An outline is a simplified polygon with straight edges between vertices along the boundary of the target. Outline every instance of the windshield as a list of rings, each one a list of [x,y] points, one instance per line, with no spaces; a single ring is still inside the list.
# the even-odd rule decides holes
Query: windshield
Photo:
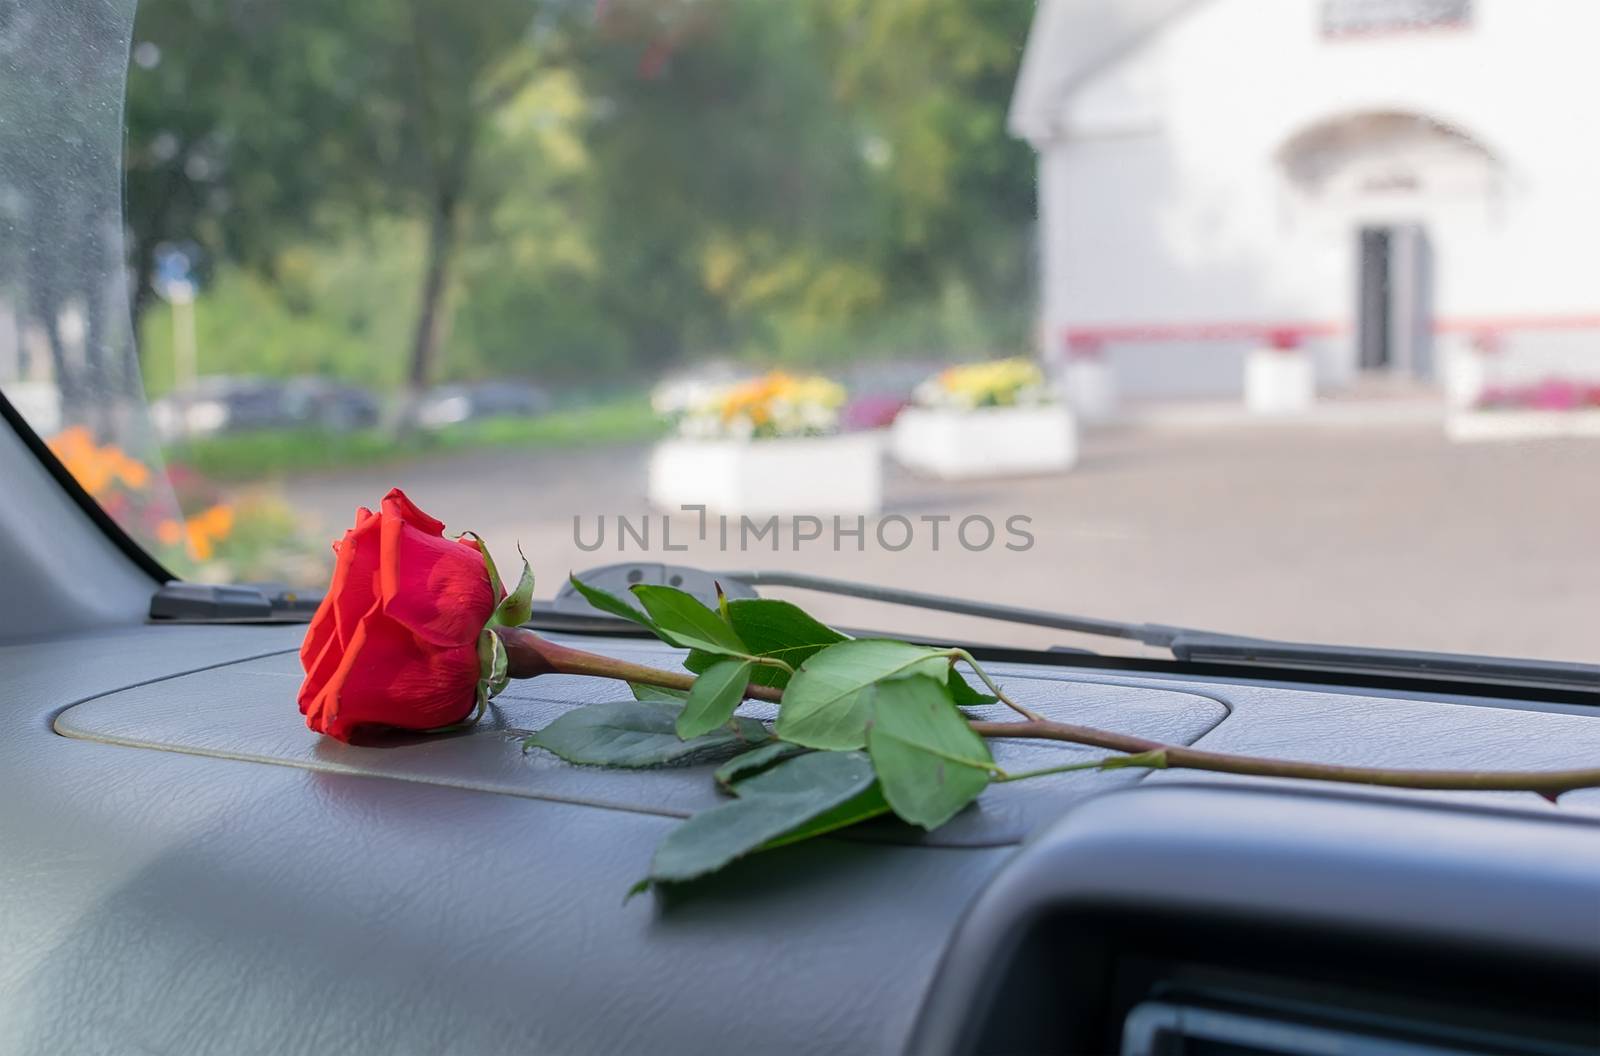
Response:
[[[183,578],[321,586],[330,568],[329,542],[391,486],[508,556],[520,541],[550,597],[568,573],[624,560],[793,571],[1045,609],[1315,642],[1600,660],[1594,613],[1600,592],[1600,289],[1588,250],[1600,240],[1595,137],[1585,135],[1600,7],[1505,0],[1211,0],[1201,3],[927,0],[284,0],[110,0],[92,5],[0,0],[0,390],[95,500]],[[1140,648],[830,597],[806,600],[825,619],[949,638]]]

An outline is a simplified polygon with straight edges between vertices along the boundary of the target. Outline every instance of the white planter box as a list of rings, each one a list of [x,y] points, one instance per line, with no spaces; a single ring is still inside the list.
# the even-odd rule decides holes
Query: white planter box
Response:
[[[836,436],[743,441],[673,439],[656,445],[649,464],[648,497],[653,505],[672,512],[685,505],[703,505],[712,511],[735,514],[872,514],[881,509],[882,481],[882,454],[879,434],[861,433]]]
[[[1452,349],[1445,359],[1445,368],[1442,380],[1447,404],[1452,410],[1468,410],[1477,403],[1489,386],[1490,365],[1489,358],[1482,353],[1469,347]]]
[[[896,461],[913,470],[944,479],[1059,472],[1069,468],[1077,461],[1077,426],[1072,412],[1065,407],[1053,405],[1037,407],[998,407],[963,411],[912,407],[903,410],[894,422],[890,445]]]
[[[1564,411],[1501,409],[1456,411],[1446,419],[1446,435],[1453,441],[1465,442],[1554,438],[1600,438],[1600,408]]]
[[[1117,397],[1114,379],[1109,365],[1102,359],[1081,358],[1070,360],[1064,365],[1061,375],[1061,393],[1070,409],[1085,423],[1104,422],[1115,418],[1117,410]]]
[[[1245,401],[1247,409],[1253,413],[1268,415],[1296,414],[1308,411],[1315,401],[1315,371],[1313,361],[1307,353],[1297,350],[1259,349],[1249,353],[1245,366]]]

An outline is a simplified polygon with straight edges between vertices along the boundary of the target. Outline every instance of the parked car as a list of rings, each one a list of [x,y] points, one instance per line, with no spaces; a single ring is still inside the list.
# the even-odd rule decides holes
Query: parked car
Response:
[[[362,388],[313,376],[278,379],[231,376],[214,376],[200,379],[194,387],[177,391],[151,403],[151,413],[158,433],[165,441],[260,429],[307,427],[343,431],[376,425],[380,411],[377,398]]]
[[[498,417],[531,417],[548,411],[554,403],[546,390],[525,382],[509,380],[495,380],[474,383],[441,385],[431,390],[424,396],[417,409],[416,420],[423,428],[438,429],[465,422]]]
[[[377,425],[382,415],[378,397],[363,388],[318,377],[298,377],[289,379],[283,386],[283,404],[286,415],[292,424],[312,426],[323,429],[342,432]]]

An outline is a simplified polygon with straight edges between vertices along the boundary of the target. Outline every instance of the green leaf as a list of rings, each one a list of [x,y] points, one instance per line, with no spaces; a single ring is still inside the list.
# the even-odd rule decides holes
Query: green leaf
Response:
[[[998,698],[975,690],[962,674],[953,665],[947,679],[953,702],[962,707],[977,707],[998,703]]]
[[[753,664],[748,661],[727,659],[714,664],[698,677],[689,692],[686,703],[675,722],[678,735],[686,740],[702,735],[728,722],[743,698]]]
[[[880,784],[875,782],[858,795],[795,829],[762,845],[761,850],[772,849],[826,834],[874,817],[889,813],[891,809],[885,798]]]
[[[730,792],[734,783],[761,771],[782,760],[811,751],[805,747],[782,741],[774,740],[730,760],[717,769],[713,776],[718,785]]]
[[[688,691],[673,689],[640,683],[629,682],[629,686],[636,700],[647,701],[666,701],[681,706],[687,701]]]
[[[752,655],[778,659],[796,668],[825,646],[848,640],[846,636],[819,622],[792,603],[776,599],[757,598],[734,600],[728,604],[728,620]],[[784,689],[791,675],[779,667],[757,666],[752,673],[752,683]],[[683,663],[689,671],[701,672],[716,659],[713,654],[695,650]]]
[[[820,818],[869,789],[874,781],[870,759],[862,752],[814,752],[787,761],[733,786],[738,798],[695,815],[671,831],[654,853],[648,879],[652,882],[682,882],[708,874]]]
[[[523,741],[524,747],[541,747],[572,763],[621,767],[649,767],[697,762],[733,754],[746,747],[766,742],[770,736],[760,722],[749,719],[735,719],[731,727],[725,726],[690,740],[682,740],[674,728],[681,708],[660,701],[621,701],[595,704],[571,710]]]
[[[868,749],[887,802],[901,819],[931,830],[941,825],[987,788],[994,763],[984,740],[973,731],[957,709],[945,685],[931,678],[913,677],[876,684],[871,695],[871,722],[867,734]]]
[[[518,552],[522,560],[522,571],[517,588],[500,601],[490,621],[503,626],[512,627],[520,626],[531,618],[533,604],[534,576],[529,563],[519,547]]]
[[[747,656],[749,651],[737,633],[713,611],[689,594],[675,588],[640,583],[631,589],[651,618],[655,632],[670,644],[724,656]]]
[[[943,651],[885,639],[854,639],[831,645],[812,655],[799,669],[784,692],[776,729],[778,737],[814,748],[834,750],[856,749],[865,746],[869,710],[866,690],[877,682],[921,675],[941,681],[947,677],[950,657]]]
[[[593,607],[599,610],[639,624],[659,635],[659,631],[652,620],[635,606],[631,605],[621,598],[608,592],[584,583],[575,576],[569,576],[569,582]]]

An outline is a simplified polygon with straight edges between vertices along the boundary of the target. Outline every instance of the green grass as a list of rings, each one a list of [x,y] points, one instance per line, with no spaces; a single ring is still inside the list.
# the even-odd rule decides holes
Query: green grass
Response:
[[[647,441],[662,435],[666,427],[652,412],[643,393],[589,405],[553,411],[533,418],[500,418],[462,424],[434,432],[419,432],[399,439],[379,428],[336,433],[313,429],[260,431],[219,436],[170,445],[165,452],[168,463],[182,464],[218,481],[252,480],[302,472],[405,461],[463,451],[500,448],[554,448]]]

